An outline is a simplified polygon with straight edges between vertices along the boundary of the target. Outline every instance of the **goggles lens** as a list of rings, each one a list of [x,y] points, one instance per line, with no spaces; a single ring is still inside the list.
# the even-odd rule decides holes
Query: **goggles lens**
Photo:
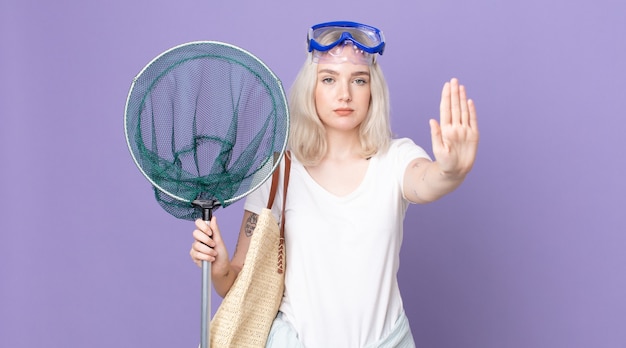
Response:
[[[308,52],[317,51],[326,52],[343,43],[350,42],[356,47],[365,52],[371,54],[383,54],[385,43],[384,37],[382,31],[374,27],[354,22],[333,22],[323,23],[315,25],[309,29],[308,38]]]
[[[326,51],[312,50],[312,59],[313,63],[324,64],[334,64],[348,62],[359,65],[371,65],[375,59],[375,55],[364,51],[359,48],[350,41],[343,42]]]

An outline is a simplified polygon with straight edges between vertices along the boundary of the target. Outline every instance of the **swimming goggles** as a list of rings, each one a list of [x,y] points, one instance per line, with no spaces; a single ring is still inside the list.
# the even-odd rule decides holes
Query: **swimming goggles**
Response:
[[[354,22],[342,21],[331,22],[323,23],[312,26],[309,30],[307,39],[308,43],[308,51],[311,52],[314,50],[321,52],[325,52],[330,50],[340,44],[344,44],[351,41],[354,47],[370,54],[378,54],[382,55],[385,47],[385,42],[383,34],[378,28]],[[326,44],[321,43],[320,40],[330,35],[331,32],[341,33],[339,37]]]

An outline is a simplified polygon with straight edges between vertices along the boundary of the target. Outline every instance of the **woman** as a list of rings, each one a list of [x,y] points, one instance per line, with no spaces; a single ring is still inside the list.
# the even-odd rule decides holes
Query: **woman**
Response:
[[[434,161],[418,146],[408,139],[392,139],[389,122],[389,101],[387,87],[376,56],[383,53],[385,44],[382,33],[376,28],[353,22],[332,22],[312,26],[308,35],[309,54],[290,92],[290,109],[292,120],[290,143],[292,165],[286,209],[285,233],[287,262],[284,297],[266,346],[283,347],[413,347],[414,343],[404,310],[397,281],[404,215],[410,203],[428,203],[440,198],[460,185],[474,163],[479,139],[475,107],[455,78],[445,84],[442,92],[440,121],[430,120]],[[242,225],[236,250],[230,261],[215,218],[208,226],[201,220],[197,221],[190,256],[199,266],[203,259],[212,262],[212,279],[218,294],[225,296],[242,267],[257,217],[268,198],[269,181],[247,198]]]

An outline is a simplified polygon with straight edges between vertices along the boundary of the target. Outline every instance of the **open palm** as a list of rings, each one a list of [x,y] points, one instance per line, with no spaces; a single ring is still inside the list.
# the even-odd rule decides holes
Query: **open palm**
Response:
[[[479,139],[479,134],[475,106],[472,100],[467,98],[465,87],[459,84],[458,79],[454,78],[449,82],[445,83],[442,92],[440,108],[440,121],[432,120],[430,122],[433,151],[436,160],[443,173],[454,177],[466,175],[471,169],[475,161]]]

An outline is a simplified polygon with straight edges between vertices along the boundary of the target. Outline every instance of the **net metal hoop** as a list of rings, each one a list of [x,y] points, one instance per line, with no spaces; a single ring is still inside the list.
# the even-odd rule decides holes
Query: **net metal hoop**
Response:
[[[280,104],[284,110],[288,110],[287,99],[280,80],[267,65],[248,51],[239,47],[227,43],[216,41],[195,41],[182,44],[171,48],[165,51],[150,61],[134,78],[126,100],[124,116],[124,126],[126,142],[134,162],[142,174],[150,183],[150,184],[161,192],[174,199],[186,203],[191,203],[192,200],[181,197],[168,191],[152,179],[142,167],[131,142],[128,126],[129,114],[132,115],[129,109],[133,97],[138,93],[142,93],[140,106],[137,112],[141,114],[146,100],[155,84],[170,71],[176,67],[190,60],[207,58],[218,59],[237,64],[258,77],[260,77],[257,72],[233,58],[225,56],[213,54],[202,54],[179,61],[171,65],[161,73],[157,79],[153,80],[149,87],[142,91],[137,91],[137,82],[142,76],[147,71],[157,62],[167,55],[180,49],[193,45],[211,45],[220,46],[235,50],[252,59],[274,79],[279,90],[282,98],[275,98],[272,93],[267,93],[272,97],[272,101],[274,105]],[[279,165],[285,152],[287,145],[288,136],[286,134],[277,158],[272,162],[270,157],[267,164],[271,162],[271,168],[265,178],[249,188],[247,191],[236,196],[224,200],[224,203],[228,204],[236,201],[242,198],[262,185],[271,174]],[[264,79],[259,78],[260,81],[269,92],[270,88]],[[287,116],[284,121],[286,125],[286,131],[288,132],[290,120]],[[139,131],[136,133],[141,135],[140,124],[138,124]],[[145,146],[141,142],[137,142],[139,147]]]

